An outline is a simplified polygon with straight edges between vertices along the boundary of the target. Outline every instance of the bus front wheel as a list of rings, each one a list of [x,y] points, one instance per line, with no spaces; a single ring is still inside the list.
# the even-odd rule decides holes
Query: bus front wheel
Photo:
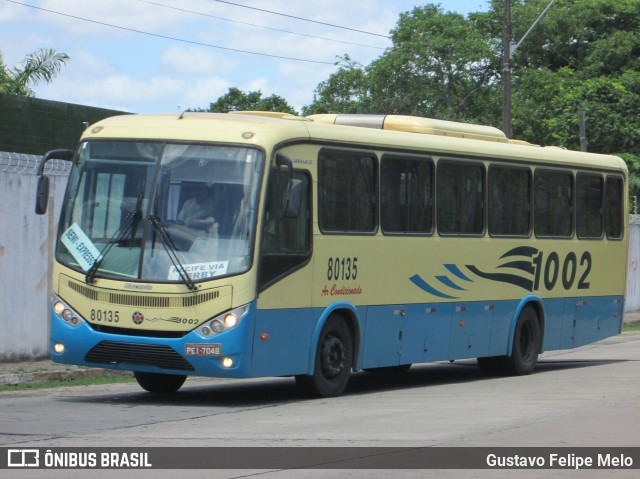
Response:
[[[312,375],[296,375],[296,381],[298,385],[304,392],[313,397],[331,397],[340,395],[346,387],[349,380],[353,361],[353,347],[351,331],[343,318],[336,315],[328,319],[322,329],[317,345],[314,366],[314,371]]]
[[[181,375],[163,374],[134,371],[135,378],[140,386],[146,391],[157,394],[169,394],[177,391],[184,383],[186,379],[186,375]]]

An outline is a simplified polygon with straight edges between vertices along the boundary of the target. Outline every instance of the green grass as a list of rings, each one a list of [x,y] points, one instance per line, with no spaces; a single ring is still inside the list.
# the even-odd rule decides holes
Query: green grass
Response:
[[[640,331],[640,323],[636,323],[634,324],[630,324],[624,325],[623,332],[636,332]]]
[[[127,383],[135,381],[133,375],[129,376],[120,375],[102,375],[86,378],[70,379],[50,380],[24,383],[13,385],[4,385],[0,386],[0,392],[6,392],[27,390],[62,387],[96,385],[118,383]]]

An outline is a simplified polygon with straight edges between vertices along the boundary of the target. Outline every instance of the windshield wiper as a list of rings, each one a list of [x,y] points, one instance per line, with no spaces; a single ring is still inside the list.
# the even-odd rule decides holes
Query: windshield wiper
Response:
[[[152,215],[148,219],[157,233],[158,233],[164,248],[178,274],[186,286],[191,290],[195,292],[198,288],[194,283],[192,279],[182,264],[177,253],[177,248],[165,226],[158,216]]]
[[[144,193],[146,188],[146,178],[139,183],[139,192],[134,210],[129,210],[125,220],[103,248],[99,255],[85,275],[85,279],[86,283],[90,284],[94,283],[96,274],[106,254],[110,251],[114,244],[122,242],[127,234],[131,232],[129,243],[129,248],[133,247],[136,231],[142,217],[142,205],[144,197]]]
[[[94,283],[96,274],[104,258],[110,251],[114,244],[120,243],[131,230],[133,225],[139,223],[142,216],[142,211],[138,209],[129,211],[125,220],[107,242],[94,262],[86,273],[85,278],[86,283],[90,284]]]

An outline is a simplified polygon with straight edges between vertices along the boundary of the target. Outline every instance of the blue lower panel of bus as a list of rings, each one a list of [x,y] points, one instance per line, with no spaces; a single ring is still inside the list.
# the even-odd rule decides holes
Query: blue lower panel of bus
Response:
[[[65,363],[128,370],[221,377],[287,376],[312,372],[318,332],[327,313],[325,309],[303,309],[257,310],[254,303],[247,314],[234,329],[210,338],[204,338],[193,331],[180,338],[145,337],[99,332],[85,323],[73,328],[52,313],[51,343],[53,360]],[[373,368],[434,361],[506,355],[510,353],[513,332],[522,301],[443,303],[413,305],[372,306],[352,308],[357,314],[358,346],[357,368]],[[610,297],[567,298],[539,300],[544,316],[543,350],[552,350],[578,347],[619,333],[622,326],[623,296]],[[61,355],[52,351],[55,343],[65,344],[65,350]],[[193,346],[220,345],[215,353]],[[222,366],[222,358],[232,359],[231,367]]]

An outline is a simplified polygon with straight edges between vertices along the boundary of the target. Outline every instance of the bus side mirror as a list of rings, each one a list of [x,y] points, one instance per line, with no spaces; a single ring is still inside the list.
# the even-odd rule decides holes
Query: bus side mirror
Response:
[[[296,218],[299,216],[302,202],[303,190],[303,180],[290,178],[288,181],[287,188],[284,195],[283,216],[287,218]]]
[[[293,164],[290,158],[284,154],[278,153],[276,156],[276,165],[287,172],[289,176],[288,182],[283,197],[283,216],[287,218],[298,218],[300,211],[302,202],[303,188],[303,181],[298,179],[293,178]]]
[[[39,215],[45,214],[47,210],[49,190],[49,176],[43,175],[38,177],[37,185],[36,200],[35,213]]]
[[[48,151],[42,158],[38,167],[38,179],[36,195],[35,213],[39,215],[45,214],[47,210],[49,190],[50,183],[48,178],[44,173],[45,166],[46,162],[52,159],[58,159],[67,161],[71,161],[74,153],[73,150],[64,149]]]

